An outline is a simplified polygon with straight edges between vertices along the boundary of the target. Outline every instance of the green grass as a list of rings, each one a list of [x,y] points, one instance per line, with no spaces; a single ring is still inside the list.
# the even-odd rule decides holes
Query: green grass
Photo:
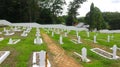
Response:
[[[67,53],[68,55],[76,59],[76,61],[83,65],[85,67],[112,67],[117,66],[115,67],[120,67],[120,60],[110,60],[100,56],[96,54],[89,50],[93,47],[89,46],[89,44],[83,44],[85,43],[79,44],[75,44],[69,40],[72,40],[68,37],[63,37],[63,40],[64,44],[60,45]],[[90,60],[91,58],[91,62],[89,63],[85,63],[80,61],[80,58],[73,54],[73,52],[77,52],[81,54],[81,49],[84,47],[88,48],[87,49],[87,54],[89,55],[87,55]],[[97,40],[99,45],[104,47],[108,47],[108,50],[110,46],[111,48],[114,44],[115,43],[119,46],[120,42],[116,42],[117,41],[113,40],[109,43],[105,41]],[[90,33],[90,37],[88,38],[86,32],[84,31],[81,32],[79,32],[79,36],[80,35],[82,39],[87,39],[93,40],[94,33],[95,34],[97,33],[91,32]],[[55,34],[54,37],[51,37],[51,33],[48,34],[48,35],[59,44],[59,36],[61,35]],[[102,39],[106,40],[105,39],[107,38],[107,34],[102,34],[98,33],[97,38]],[[71,36],[74,36],[75,38],[76,32],[77,31],[72,31],[68,34]],[[119,39],[120,34],[114,34],[115,38],[115,39]],[[88,41],[86,40],[86,42],[90,42],[92,41]],[[111,33],[110,35],[112,35]]]
[[[47,49],[46,43],[44,43],[41,45],[34,45],[33,41],[35,37],[36,30],[37,29],[33,28],[30,33],[29,33],[27,37],[21,37],[19,33],[17,33],[13,36],[4,37],[6,38],[4,40],[0,42],[0,48],[1,52],[3,50],[9,51],[7,50],[11,51],[11,53],[9,57],[1,64],[0,63],[0,67],[29,67],[31,64],[30,60],[31,61],[32,61],[31,58],[32,58],[32,54],[34,51],[47,50],[46,47]],[[66,52],[68,55],[76,59],[77,62],[81,64],[85,67],[120,67],[120,60],[109,60],[96,54],[89,50],[92,48],[89,43],[91,43],[93,39],[93,37],[96,33],[92,32],[90,32],[90,37],[88,38],[86,33],[85,31],[81,31],[80,33],[79,31],[79,35],[82,37],[80,38],[84,40],[88,43],[89,44],[83,44],[85,43],[79,44],[75,44],[69,40],[72,40],[68,37],[63,37],[63,40],[64,44],[60,45]],[[109,34],[110,35],[114,35],[114,39],[110,42],[108,44],[107,40],[107,36],[108,34],[105,34],[97,33],[97,40],[98,43],[97,44],[103,47],[107,47],[108,49],[114,45],[115,43],[119,48],[120,46],[120,34]],[[88,54],[87,57],[92,60],[91,61],[90,63],[85,63],[80,61],[80,58],[76,56],[73,52],[77,52],[81,54],[81,49],[84,47],[88,48],[87,49]],[[17,39],[18,38],[22,40],[18,43],[14,45],[9,45],[7,44],[10,37],[11,38]],[[57,43],[59,44],[59,36],[61,36],[57,34],[56,33],[54,37],[51,37],[51,33],[47,34]],[[75,37],[76,35],[76,31],[70,31],[69,36],[73,36]],[[0,31],[4,30],[2,29],[4,28],[0,28]],[[45,33],[42,29],[41,32],[44,32]],[[91,40],[86,40],[84,39],[89,39]],[[2,36],[4,35],[0,35],[1,36]]]
[[[32,29],[30,33],[29,33],[27,37],[21,37],[20,35],[16,35],[7,37],[6,36],[4,40],[0,42],[0,50],[12,51],[11,52],[11,53],[9,57],[8,56],[9,59],[7,61],[8,61],[10,62],[6,62],[6,60],[5,59],[5,63],[4,61],[0,66],[1,67],[29,67],[30,64],[32,64],[28,62],[33,60],[29,60],[32,58],[32,53],[35,51],[46,50],[46,46],[44,42],[42,45],[34,45],[33,41],[34,43],[34,40],[36,31],[35,27],[34,29]],[[18,38],[22,40],[18,43],[13,45],[11,45],[7,44],[10,37],[11,38],[17,39]],[[1,28],[0,30],[2,30]],[[9,58],[10,56],[11,58]],[[13,63],[10,63],[11,62]]]

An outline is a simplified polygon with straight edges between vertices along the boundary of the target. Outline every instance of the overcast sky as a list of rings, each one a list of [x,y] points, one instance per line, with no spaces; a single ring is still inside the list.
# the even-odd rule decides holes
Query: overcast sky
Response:
[[[107,11],[112,12],[120,12],[120,0],[88,0],[82,4],[81,3],[81,7],[78,11],[80,15],[78,16],[85,16],[87,12],[88,13],[90,10],[90,6],[93,1],[94,5],[94,6],[98,7],[102,12],[109,12]],[[65,7],[64,5],[63,15],[66,15],[67,13],[67,7],[69,3],[70,1],[74,1],[72,0],[66,0],[67,4]]]

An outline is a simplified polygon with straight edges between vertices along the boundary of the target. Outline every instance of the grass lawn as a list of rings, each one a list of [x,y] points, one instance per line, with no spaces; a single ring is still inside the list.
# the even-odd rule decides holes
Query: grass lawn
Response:
[[[0,67],[30,67],[32,63],[31,60],[32,62],[32,53],[35,51],[46,50],[46,46],[44,42],[42,45],[34,45],[34,39],[36,36],[35,37],[36,30],[37,29],[33,28],[30,33],[29,33],[27,37],[21,37],[20,35],[22,32],[15,33],[13,36],[7,36],[6,38],[4,35],[0,35],[0,36],[4,36],[5,38],[4,40],[0,42],[0,50],[3,51],[1,50],[10,51],[11,52],[7,59],[1,64],[0,63]],[[14,45],[11,45],[7,44],[9,39],[9,38],[18,39],[18,38],[22,40],[18,43]],[[0,31],[4,30],[2,29],[4,28],[0,28]]]
[[[106,48],[104,49],[110,52],[111,52],[113,51],[108,48],[112,47],[115,43],[119,48],[120,46],[120,34],[109,34],[110,35],[110,36],[114,35],[114,37],[111,41],[111,42],[108,43],[107,40],[107,36],[108,34],[104,34],[98,33],[97,34],[97,42],[98,42],[97,44],[93,44],[93,37],[96,33],[92,32],[90,32],[90,37],[88,38],[86,33],[85,31],[79,32],[79,34],[81,37],[82,41],[84,41],[84,43],[80,44],[75,44],[69,40],[73,39],[71,38],[76,38],[76,31],[70,31],[69,35],[67,36],[69,37],[63,37],[63,40],[64,44],[60,45],[59,46],[63,48],[69,56],[74,57],[77,62],[81,64],[85,67],[113,67],[117,66],[115,67],[120,67],[120,60],[110,60],[100,56],[96,54],[89,50],[92,48],[97,46],[101,48]],[[2,35],[5,39],[2,41],[0,41],[0,51],[9,51],[11,52],[7,59],[1,64],[0,63],[0,67],[30,67],[32,64],[32,54],[34,51],[47,50],[46,42],[41,45],[34,45],[34,39],[36,36],[35,37],[36,30],[37,29],[33,28],[30,33],[29,33],[27,37],[22,37],[19,35],[23,32],[17,32],[12,36],[5,36],[2,34],[0,34],[1,37]],[[87,57],[92,60],[91,61],[90,63],[85,63],[80,61],[80,60],[81,59],[72,52],[77,52],[81,54],[81,49],[84,47],[88,48],[87,49],[88,54]],[[14,45],[11,45],[7,44],[9,39],[10,38],[16,39],[20,39],[22,40],[18,43]],[[48,35],[54,40],[54,42],[59,44],[59,37],[60,35],[58,34],[54,34],[54,37],[51,36],[51,31]],[[41,32],[45,33],[45,30],[41,29]],[[0,28],[0,31],[3,31],[3,28]],[[120,53],[118,50],[118,54],[120,57]],[[89,40],[86,40],[87,39]]]
[[[110,52],[112,51],[109,49],[109,48],[113,46],[115,43],[119,48],[120,46],[120,40],[119,42],[120,38],[120,34],[110,34],[108,35],[114,35],[114,39],[110,42],[108,44],[107,40],[107,36],[108,34],[104,34],[98,33],[97,34],[97,39],[98,37],[97,42],[99,42],[95,45],[94,44],[92,45],[94,33],[95,34],[97,33],[92,32],[90,32],[90,37],[88,38],[86,33],[85,31],[79,32],[79,36],[80,35],[82,40],[84,40],[84,42],[85,43],[79,44],[74,44],[74,43],[70,41],[72,36],[74,38],[76,37],[76,33],[75,31],[71,31],[69,34],[69,37],[63,37],[63,40],[64,44],[60,45],[65,51],[66,49],[67,54],[72,57],[76,59],[76,61],[83,65],[85,67],[113,67],[117,66],[115,67],[120,67],[120,60],[110,60],[100,56],[96,54],[89,50],[95,46],[99,46],[102,48],[105,48],[103,47],[107,48],[106,50]],[[87,49],[88,54],[87,57],[92,60],[90,61],[92,62],[88,63],[81,62],[79,57],[78,57],[74,54],[73,53],[73,52],[77,52],[81,54],[81,49],[84,47],[88,48]],[[53,38],[54,41],[59,44],[59,40],[58,42],[60,36],[59,34],[55,34],[54,37],[51,37],[51,33],[47,34],[52,38]],[[85,40],[86,39],[91,39],[89,40]],[[119,55],[120,57],[120,54],[118,50]]]

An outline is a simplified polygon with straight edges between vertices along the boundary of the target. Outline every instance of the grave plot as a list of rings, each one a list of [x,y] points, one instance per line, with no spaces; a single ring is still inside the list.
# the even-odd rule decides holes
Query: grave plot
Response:
[[[73,39],[70,41],[76,44],[78,44],[82,43],[81,40],[80,36],[78,36],[77,39]]]
[[[18,32],[22,31],[21,28],[22,27],[16,26],[15,26],[13,30],[16,32]]]
[[[48,59],[46,51],[43,51],[43,50],[39,52],[33,52],[33,59],[32,63],[33,63],[32,67],[51,67],[51,65]]]
[[[42,37],[41,39],[38,35],[34,40],[34,44],[38,44],[39,45],[43,43]]]
[[[24,32],[21,34],[22,35],[20,36],[27,37],[28,33],[26,31],[22,31]]]
[[[90,50],[92,51],[99,55],[108,59],[114,59],[113,56],[114,58],[114,54],[111,53],[106,51],[99,48],[94,48]],[[116,56],[115,57],[116,59],[120,58],[120,57]]]
[[[83,62],[90,62],[91,60],[87,58],[87,49],[83,47],[82,50],[82,55],[78,54],[80,53],[75,52],[73,53],[80,57]]]
[[[12,31],[8,30],[7,29],[4,35],[8,36],[16,34]]]
[[[0,64],[9,56],[10,52],[11,51],[0,51]]]
[[[14,39],[10,38],[8,44],[15,44],[21,41],[21,39]]]
[[[21,35],[23,37],[27,37],[28,36],[28,32],[29,34],[30,32],[32,28],[27,27],[29,28],[23,27],[23,29],[25,29]]]

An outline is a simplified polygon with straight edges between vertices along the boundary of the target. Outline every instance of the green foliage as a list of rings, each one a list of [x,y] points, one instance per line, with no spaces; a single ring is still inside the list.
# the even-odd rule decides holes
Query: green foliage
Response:
[[[12,22],[35,22],[37,21],[39,23],[46,24],[57,23],[58,17],[62,12],[63,8],[62,7],[65,3],[65,1],[63,0],[1,0],[0,3],[0,19],[4,19]]]
[[[78,22],[85,22],[85,17],[79,17],[78,20]]]
[[[96,28],[98,29],[98,30],[107,28],[107,26],[106,22],[105,22],[101,12],[99,9],[100,8],[94,7],[94,4],[92,3],[90,8],[90,12],[87,13],[85,19],[86,23],[90,25],[90,30],[92,30]]]
[[[105,20],[110,26],[110,29],[120,29],[120,13],[116,12],[104,12],[102,13]]]
[[[87,0],[73,0],[75,1],[71,2],[70,3],[68,7],[69,7],[68,10],[68,17],[66,19],[66,25],[72,25],[76,22],[78,22],[78,19],[75,17],[80,14],[76,11],[80,8],[80,4],[81,4]]]

